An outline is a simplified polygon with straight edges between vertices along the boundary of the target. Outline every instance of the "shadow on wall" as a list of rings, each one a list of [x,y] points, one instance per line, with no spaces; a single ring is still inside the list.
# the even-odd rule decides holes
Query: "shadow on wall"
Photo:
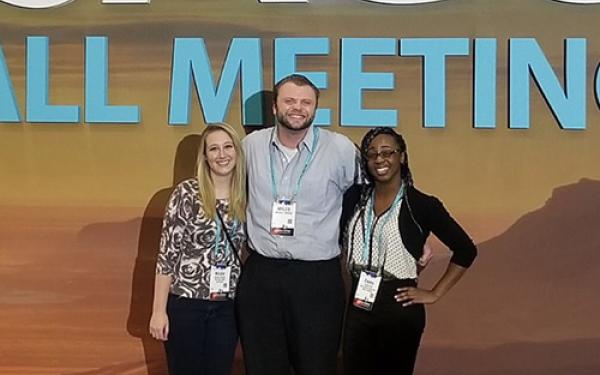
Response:
[[[158,375],[167,374],[166,361],[162,344],[150,336],[148,330],[148,325],[152,311],[152,304],[153,300],[155,267],[159,246],[162,220],[167,202],[175,186],[180,182],[188,178],[195,176],[200,136],[196,134],[187,136],[178,144],[173,169],[173,186],[162,189],[155,193],[146,206],[140,228],[138,243],[138,250],[132,277],[130,308],[127,324],[127,330],[130,335],[139,338],[142,342],[147,370],[149,375]]]
[[[250,97],[244,104],[244,110],[247,124],[243,127],[245,131],[246,135],[254,131],[269,127],[274,126],[275,120],[272,109],[273,97],[273,91],[263,90]]]

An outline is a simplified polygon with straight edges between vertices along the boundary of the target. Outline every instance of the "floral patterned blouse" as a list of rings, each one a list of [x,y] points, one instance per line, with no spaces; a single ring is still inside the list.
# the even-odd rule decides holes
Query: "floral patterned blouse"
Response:
[[[199,195],[199,186],[196,178],[191,178],[178,184],[170,197],[164,217],[156,270],[157,274],[170,275],[172,279],[170,293],[188,298],[209,299],[210,272],[211,265],[224,264],[231,267],[230,298],[234,297],[241,270],[239,257],[246,238],[243,224],[228,215],[228,200],[217,200],[217,209],[225,223],[225,228],[221,228],[221,233],[216,233],[219,226],[216,221],[206,217],[203,208]],[[235,246],[235,250],[231,247],[224,230],[228,233]]]

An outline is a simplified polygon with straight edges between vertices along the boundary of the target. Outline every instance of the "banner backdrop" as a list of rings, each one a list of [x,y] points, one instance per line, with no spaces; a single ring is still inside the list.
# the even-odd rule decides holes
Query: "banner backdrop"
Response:
[[[208,122],[226,121],[242,132],[272,123],[269,92],[274,81],[292,72],[304,73],[323,90],[317,122],[358,142],[371,125],[393,126],[406,137],[416,186],[439,197],[479,245],[480,256],[465,278],[442,301],[428,308],[428,320],[416,374],[597,374],[599,367],[600,325],[597,287],[600,283],[600,219],[599,76],[600,46],[597,30],[600,7],[595,1],[507,0],[385,1],[327,0],[288,2],[244,0],[64,1],[0,1],[0,374],[165,374],[162,346],[146,334],[151,307],[154,269],[163,210],[173,185],[194,173],[199,134]],[[435,257],[420,281],[430,286],[448,259],[448,252],[434,240]],[[242,373],[238,354],[236,373]]]

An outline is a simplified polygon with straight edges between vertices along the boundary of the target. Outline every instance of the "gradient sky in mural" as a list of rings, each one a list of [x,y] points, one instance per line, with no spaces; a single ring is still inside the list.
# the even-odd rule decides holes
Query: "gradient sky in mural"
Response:
[[[25,36],[46,35],[50,37],[51,70],[50,103],[83,105],[83,84],[84,36],[107,35],[110,41],[110,104],[140,105],[143,119],[140,125],[93,125],[1,124],[0,134],[6,146],[0,149],[2,180],[11,182],[2,186],[2,205],[142,206],[156,189],[170,184],[175,148],[184,135],[201,131],[204,123],[198,102],[193,98],[192,124],[181,128],[168,127],[167,121],[173,38],[191,36],[205,38],[217,78],[231,37],[262,37],[266,89],[272,82],[272,39],[277,36],[329,36],[332,51],[328,56],[300,57],[298,68],[329,73],[330,85],[323,93],[322,106],[333,108],[333,123],[338,123],[339,79],[339,37],[492,37],[498,40],[497,128],[492,130],[472,130],[472,56],[447,58],[447,122],[445,130],[422,128],[422,65],[419,58],[383,57],[365,59],[365,71],[394,72],[396,87],[393,91],[364,93],[364,107],[399,109],[399,130],[406,135],[416,180],[422,188],[442,196],[452,208],[466,214],[516,215],[542,205],[553,187],[585,177],[600,178],[596,164],[600,157],[597,141],[598,108],[593,98],[593,74],[600,52],[599,42],[595,40],[595,21],[600,11],[599,6],[578,6],[542,1],[467,1],[453,0],[419,6],[388,6],[353,0],[315,1],[308,5],[257,4],[253,1],[155,1],[145,6],[109,6],[94,2],[77,1],[57,9],[38,11],[0,5],[0,17],[7,21],[0,24],[0,38],[21,111],[24,116],[24,80]],[[584,131],[562,131],[532,82],[532,127],[525,131],[507,129],[507,39],[511,37],[535,37],[562,78],[564,37],[586,37],[588,42],[588,129]],[[240,101],[237,88],[226,121],[240,123]],[[333,129],[347,134],[357,142],[366,130],[341,128],[334,124]],[[540,28],[541,20],[554,26]]]

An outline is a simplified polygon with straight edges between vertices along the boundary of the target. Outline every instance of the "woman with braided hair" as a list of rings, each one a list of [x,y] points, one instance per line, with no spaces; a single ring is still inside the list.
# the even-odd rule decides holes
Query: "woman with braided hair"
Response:
[[[361,157],[368,184],[351,188],[346,197],[344,210],[347,214],[343,244],[352,278],[351,302],[348,307],[344,331],[343,356],[345,374],[412,375],[421,337],[425,324],[425,304],[435,303],[459,280],[476,257],[477,251],[471,239],[450,215],[438,199],[423,193],[415,188],[409,167],[406,144],[402,136],[390,128],[372,128],[364,137],[361,144]],[[419,260],[422,256],[425,242],[430,233],[435,234],[453,253],[446,271],[431,290],[419,287],[417,281]]]

